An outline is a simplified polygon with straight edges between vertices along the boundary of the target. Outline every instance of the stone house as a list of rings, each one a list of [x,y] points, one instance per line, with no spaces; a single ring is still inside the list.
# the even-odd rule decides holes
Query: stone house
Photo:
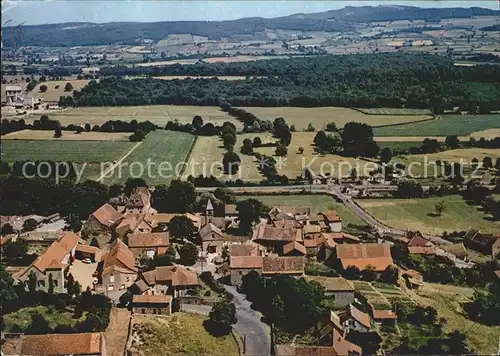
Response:
[[[247,275],[251,271],[255,271],[261,274],[263,265],[263,258],[260,256],[231,256],[229,264],[230,266],[230,277],[231,285],[239,286],[241,285],[243,276]]]
[[[76,234],[69,232],[53,243],[52,243],[48,249],[43,253],[29,266],[19,274],[15,276],[17,281],[23,283],[28,281],[31,273],[35,274],[37,282],[37,290],[48,291],[50,278],[52,278],[55,293],[66,293],[64,276],[66,270],[74,259],[75,251],[77,245],[81,240]]]
[[[110,204],[106,203],[99,208],[91,214],[85,223],[83,227],[82,231],[85,235],[89,235],[110,234],[122,219],[123,215],[114,208]]]
[[[347,308],[338,313],[338,316],[340,320],[340,323],[344,330],[348,333],[351,331],[355,330],[359,332],[369,332],[371,325],[371,320],[369,314],[363,312],[357,308],[352,304]]]
[[[469,230],[464,238],[464,245],[468,248],[493,257],[497,256],[500,252],[500,235],[493,235],[483,234],[478,230]]]
[[[202,250],[208,253],[213,253],[220,254],[222,253],[222,249],[225,244],[224,233],[216,226],[210,222],[203,226],[199,231],[200,238],[202,243]]]
[[[319,214],[317,214],[322,216],[324,220],[323,220],[325,225],[329,231],[330,232],[341,232],[342,230],[342,222],[341,218],[337,213],[336,211],[326,211]]]
[[[390,246],[389,244],[379,243],[369,243],[365,244],[340,244],[336,245],[336,256],[344,270],[351,266],[355,266],[361,271],[365,269],[369,266],[373,267],[376,272],[379,273],[383,272],[387,267],[394,264],[392,258]]]
[[[138,270],[135,264],[134,254],[132,252],[121,240],[117,239],[107,254],[103,257],[101,277],[102,281],[102,288],[106,291],[124,290],[132,285],[136,279],[138,274]]]
[[[123,218],[115,228],[116,236],[122,238],[129,234],[136,233],[150,233],[158,225],[152,214],[128,212],[124,214]]]
[[[254,229],[252,237],[252,241],[261,245],[267,248],[268,250],[278,254],[283,254],[283,249],[285,245],[291,242],[302,242],[302,230],[292,227],[276,227],[271,225],[265,224],[260,224]]]
[[[147,258],[152,259],[157,255],[161,255],[165,254],[169,245],[169,237],[167,232],[159,232],[157,233],[137,233],[129,235],[127,244],[130,250],[133,254],[137,263],[141,258]]]
[[[396,313],[395,313],[391,310],[380,310],[374,309],[373,306],[371,312],[372,316],[372,320],[376,323],[381,324],[384,326],[390,326],[395,327],[398,319]]]
[[[325,295],[335,302],[335,308],[341,309],[353,303],[355,298],[354,293],[355,289],[352,283],[342,277],[309,276],[308,279],[313,280],[321,284],[325,289]]]
[[[171,315],[172,311],[172,296],[168,295],[134,295],[132,301],[132,312],[135,314],[143,314],[166,315]]]
[[[147,271],[141,273],[140,280],[135,283],[141,294],[146,295],[170,295],[176,298],[191,294],[189,293],[200,285],[196,272],[190,270],[185,267],[178,265],[174,265],[172,266],[165,266],[157,267],[153,270]]]

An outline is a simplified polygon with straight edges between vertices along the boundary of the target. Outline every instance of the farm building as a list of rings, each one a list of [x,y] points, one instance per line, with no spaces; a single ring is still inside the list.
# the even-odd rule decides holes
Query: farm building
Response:
[[[345,307],[349,305],[354,302],[354,293],[355,289],[351,282],[341,277],[312,276],[307,279],[313,280],[321,284],[325,289],[325,295],[331,299],[335,302],[335,307],[340,309]]]
[[[172,311],[171,308],[172,300],[172,296],[168,295],[134,295],[132,301],[132,310],[134,314],[143,314],[166,315],[171,315]]]

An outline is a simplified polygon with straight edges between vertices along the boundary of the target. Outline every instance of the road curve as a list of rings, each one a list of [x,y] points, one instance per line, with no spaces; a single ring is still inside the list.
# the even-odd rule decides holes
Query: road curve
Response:
[[[246,340],[245,355],[270,355],[270,335],[266,325],[261,320],[261,318],[257,312],[250,307],[251,303],[247,300],[245,296],[237,291],[235,287],[224,285],[225,290],[233,296],[233,300],[232,300],[236,307],[237,323],[233,326],[237,333]]]

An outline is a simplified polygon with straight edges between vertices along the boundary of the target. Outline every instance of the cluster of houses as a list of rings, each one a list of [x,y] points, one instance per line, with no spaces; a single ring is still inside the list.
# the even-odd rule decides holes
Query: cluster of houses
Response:
[[[41,99],[30,94],[25,94],[24,89],[17,85],[5,85],[5,92],[6,106],[15,109],[32,109],[36,110],[40,107],[41,103]]]
[[[191,296],[200,283],[196,269],[176,264],[146,269],[142,267],[144,260],[166,254],[171,246],[167,224],[176,216],[185,216],[194,224],[199,242],[199,256],[218,265],[217,273],[227,276],[232,285],[240,286],[245,275],[253,271],[265,277],[278,275],[305,276],[306,259],[310,258],[345,270],[353,266],[361,270],[369,269],[379,275],[394,264],[389,243],[364,243],[359,237],[343,232],[341,217],[334,211],[325,211],[312,215],[310,207],[274,206],[246,238],[234,239],[227,229],[238,224],[238,213],[235,205],[226,205],[223,216],[215,216],[213,204],[208,200],[204,213],[169,214],[159,213],[151,207],[151,194],[146,187],[138,187],[130,194],[114,198],[94,211],[84,224],[81,235],[84,239],[72,232],[61,233],[46,246],[32,264],[12,274],[17,283],[26,283],[35,276],[37,289],[47,291],[50,283],[58,294],[66,292],[65,280],[69,269],[77,260],[96,264],[92,286],[96,292],[104,293],[116,301],[126,290],[133,291],[132,309],[135,314],[171,315],[174,300]],[[326,294],[334,303],[335,311],[331,311],[332,346],[308,346],[278,345],[275,352],[279,355],[308,354],[361,354],[361,348],[347,340],[349,331],[368,332],[377,324],[395,325],[398,316],[391,310],[378,310],[369,304],[368,312],[361,310],[355,298],[353,284],[342,277],[306,276],[324,286]],[[484,235],[474,229],[466,234],[463,244],[438,246],[418,233],[409,233],[405,240],[410,254],[434,254],[467,260],[466,246],[492,256],[500,253],[500,236]],[[82,334],[82,341],[73,353],[84,354],[83,348],[94,348],[98,355],[103,349],[104,341],[99,333]],[[396,266],[407,287],[418,289],[423,285],[422,275],[416,271]],[[28,350],[38,343],[37,337],[26,335],[16,341],[21,350]],[[105,235],[112,243],[103,250],[87,243],[91,238]],[[54,335],[54,343],[64,342],[69,336]],[[10,221],[14,227],[23,225],[16,221]],[[221,258],[227,254],[227,261]]]

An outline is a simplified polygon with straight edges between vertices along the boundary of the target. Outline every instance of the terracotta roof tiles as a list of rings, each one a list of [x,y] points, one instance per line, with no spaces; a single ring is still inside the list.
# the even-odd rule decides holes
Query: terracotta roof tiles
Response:
[[[304,255],[308,254],[307,253],[307,251],[304,245],[296,241],[291,241],[283,246],[283,254],[287,255],[293,251],[297,251]]]
[[[275,257],[267,256],[263,258],[263,274],[285,274],[290,273],[292,274],[303,273],[305,264],[305,258],[302,256],[294,257],[296,256],[284,257]]]
[[[230,268],[235,269],[261,269],[263,265],[263,257],[261,256],[231,256],[230,259]]]
[[[101,223],[101,224],[108,227],[112,227],[114,225],[122,218],[122,214],[120,213],[114,208],[110,204],[106,203],[99,208],[91,214]]]
[[[340,260],[343,267],[345,270],[349,266],[355,266],[361,270],[365,269],[369,265],[374,267],[376,271],[384,271],[388,266],[393,265],[393,262],[390,249],[390,245],[386,244],[369,243],[367,244],[340,244],[336,246],[337,256]]]
[[[128,244],[129,248],[138,248],[168,246],[169,244],[169,238],[167,232],[160,232],[158,233],[140,233],[132,234],[128,236]]]
[[[24,355],[50,355],[73,354],[100,354],[104,345],[101,342],[103,335],[100,333],[76,333],[72,334],[57,334],[35,335],[23,335],[22,340],[21,353]]]

